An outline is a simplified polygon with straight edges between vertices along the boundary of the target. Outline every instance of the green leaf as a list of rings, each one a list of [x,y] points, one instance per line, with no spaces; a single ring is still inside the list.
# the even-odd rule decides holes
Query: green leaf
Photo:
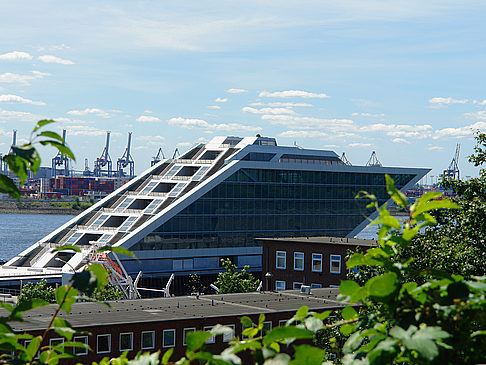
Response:
[[[20,180],[20,184],[23,185],[28,176],[28,169],[27,165],[28,161],[19,156],[9,154],[9,155],[3,157],[3,160],[8,164],[9,168]]]
[[[50,252],[52,253],[60,251],[68,251],[81,252],[81,250],[78,246],[68,245],[62,245],[64,246],[60,246],[55,248]]]
[[[73,288],[74,288],[87,295],[90,296],[92,295],[95,289],[99,287],[98,277],[94,271],[86,270],[82,272],[77,272],[72,276],[71,281]]]
[[[240,318],[240,322],[245,328],[252,327],[253,325],[253,323],[251,319],[247,316],[244,316]]]
[[[411,218],[415,218],[422,214],[422,213],[437,209],[455,209],[459,208],[459,206],[451,201],[447,199],[442,199],[444,200],[436,200],[430,201],[425,204],[423,204],[419,205],[413,213]]]
[[[304,339],[313,338],[313,333],[305,329],[290,326],[288,327],[278,327],[271,330],[263,339],[263,343],[266,347],[273,342],[280,341],[288,339]]]
[[[31,310],[41,307],[49,305],[50,304],[46,301],[41,299],[35,298],[31,298],[33,299],[28,299],[23,301],[18,304],[12,312],[12,316],[17,315],[15,314],[20,313]]]
[[[29,360],[32,360],[36,355],[39,349],[41,340],[42,338],[41,336],[37,336],[33,338],[29,344],[26,349],[26,352],[29,358]]]
[[[340,327],[340,331],[343,335],[347,336],[354,332],[356,330],[357,326],[353,324],[345,324]]]
[[[395,202],[399,207],[406,208],[408,205],[408,200],[406,196],[401,192],[397,189],[395,187],[393,179],[387,174],[385,175],[387,187],[387,191],[390,196]]]
[[[55,317],[57,318],[54,318],[52,326],[54,331],[63,337],[64,337],[69,341],[71,341],[74,334],[76,334],[76,330],[73,329],[69,322],[59,317]]]
[[[57,133],[52,131],[44,131],[40,133],[36,136],[41,136],[50,138],[55,139],[64,144],[65,142],[63,138]]]
[[[187,347],[188,351],[195,351],[201,349],[201,348],[212,335],[210,332],[198,331],[194,331],[196,332],[188,333],[186,339]]]
[[[356,291],[360,289],[360,287],[356,282],[349,280],[343,280],[340,285],[339,288],[341,294],[347,296],[352,296]]]
[[[109,274],[106,269],[105,267],[100,264],[96,263],[92,263],[88,266],[87,270],[93,272],[95,275],[97,280],[97,284],[96,288],[99,290],[101,289],[108,284],[108,278]]]
[[[354,308],[350,306],[346,306],[341,312],[341,315],[344,320],[350,320],[358,317],[358,314]]]
[[[466,298],[468,297],[470,292],[468,286],[463,282],[454,282],[447,286],[447,291],[449,298],[457,298],[461,299]]]
[[[16,199],[20,199],[20,193],[18,189],[13,180],[6,176],[7,175],[0,174],[0,191],[1,193],[5,193],[12,197]],[[1,159],[0,163],[2,163]]]
[[[34,133],[42,127],[49,124],[54,123],[56,122],[53,120],[41,120],[39,121],[38,121],[32,132]]]
[[[325,356],[325,351],[319,348],[309,345],[304,344],[299,346],[294,346],[295,351],[295,355],[294,359],[288,364],[297,365],[301,364],[310,365],[321,365],[324,360]]]
[[[311,312],[309,314],[316,318],[323,320],[327,319],[332,312],[330,311],[325,311],[321,313]]]
[[[306,306],[302,306],[297,310],[296,315],[301,320],[308,316],[308,307]]]
[[[63,144],[59,142],[51,140],[44,140],[39,142],[42,146],[50,145],[54,147],[63,155],[69,158],[74,161],[75,161],[75,157],[73,153],[70,149],[70,148]]]
[[[359,331],[354,333],[348,338],[343,347],[343,353],[345,354],[350,353],[357,349],[360,346],[364,339]]]
[[[78,294],[78,290],[69,285],[65,285],[57,288],[55,292],[55,296],[57,304],[60,305],[61,309],[67,313],[70,313],[72,305],[75,303],[77,294]],[[72,276],[74,278],[77,274]]]
[[[171,348],[165,352],[162,358],[161,363],[163,365],[164,365],[168,364],[172,355],[174,351],[174,348]],[[155,364],[157,363],[156,361]],[[158,356],[157,357],[158,359]]]
[[[305,327],[309,330],[313,332],[317,332],[318,330],[322,329],[323,325],[323,321],[322,320],[312,316],[310,316],[304,320]]]
[[[119,254],[125,255],[131,257],[136,258],[134,253],[133,253],[124,247],[118,246],[111,246],[107,245],[109,246],[104,246],[98,249],[97,252],[103,252],[108,251],[113,252]]]
[[[374,277],[368,281],[365,285],[368,289],[371,296],[377,297],[381,298],[386,297],[394,292],[397,288],[397,275],[393,272],[389,272],[380,276]]]

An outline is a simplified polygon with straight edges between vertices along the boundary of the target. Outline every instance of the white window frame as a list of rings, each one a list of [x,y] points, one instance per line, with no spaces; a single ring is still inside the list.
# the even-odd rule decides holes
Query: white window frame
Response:
[[[275,290],[285,290],[286,288],[286,283],[287,282],[283,281],[276,280],[275,283]],[[283,288],[278,288],[279,284],[283,284]]]
[[[214,335],[210,336],[206,341],[206,344],[211,344],[215,343],[216,339]],[[208,332],[212,330],[214,326],[207,326],[203,328],[204,331]]]
[[[303,252],[294,252],[294,270],[297,271],[304,271],[305,262],[304,257],[305,259],[305,256]],[[296,257],[299,256],[302,255],[302,268],[297,268],[296,263],[297,260],[299,260],[301,259]]]
[[[304,283],[300,282],[293,282],[293,290],[300,290],[302,285],[304,285]]]
[[[229,327],[232,328],[233,332],[232,334],[226,333],[223,334],[223,338],[222,339],[224,343],[227,343],[234,339],[235,333],[235,325],[233,324],[229,324],[231,325],[225,325],[225,327]]]
[[[187,346],[187,342],[186,341],[187,335],[188,333],[192,333],[196,331],[196,328],[192,328],[194,327],[190,328],[184,328],[183,331],[183,345],[186,346]]]
[[[264,321],[261,333],[262,331],[262,336],[264,336],[269,332],[272,330],[273,325],[272,321]],[[266,324],[268,328],[265,329],[265,328]]]
[[[341,274],[341,255],[331,254],[330,257],[330,273],[339,274]],[[339,262],[339,271],[333,271],[333,262]],[[339,259],[336,259],[337,258]]]
[[[77,356],[88,355],[88,349],[86,348],[73,347],[73,354]],[[74,342],[81,342],[87,345],[88,345],[88,336],[74,336],[73,339]]]
[[[111,353],[111,334],[99,334],[96,339],[97,339],[96,345],[97,351],[98,354],[105,353]],[[108,339],[108,350],[106,351],[99,351],[99,339],[102,337],[107,337]]]
[[[312,272],[322,272],[323,266],[323,255],[318,253],[312,253]],[[315,260],[320,262],[320,269],[315,269],[314,266],[314,262]]]
[[[132,351],[133,349],[133,332],[125,332],[119,334],[119,351],[121,352],[128,351]],[[130,337],[130,348],[121,349],[122,343],[122,336],[125,335],[129,335]]]
[[[286,325],[287,321],[288,320],[279,320],[278,322],[278,326],[280,327],[284,327]]]
[[[313,289],[322,288],[322,284],[311,283],[311,289]]]
[[[150,349],[154,349],[155,347],[155,331],[143,331],[142,330],[140,339],[141,341],[140,345],[142,350]],[[151,334],[152,340],[152,347],[144,347],[143,342],[143,338],[144,334]]]
[[[27,340],[25,341],[24,342],[24,348],[27,348],[28,346],[32,341],[33,340]],[[39,359],[40,355],[40,350],[38,350],[34,358],[35,359]]]
[[[166,348],[175,347],[176,341],[176,330],[174,329],[164,329],[162,335],[162,344],[163,348]],[[171,332],[175,335],[173,336],[174,340],[174,343],[171,345],[166,344],[165,341],[165,333]]]
[[[58,341],[56,342],[60,342],[58,344],[63,344],[64,342],[64,338],[53,338],[49,339],[49,345],[50,347],[58,345],[53,345],[53,342]]]
[[[287,252],[285,251],[276,251],[276,269],[286,269],[286,257]],[[279,266],[279,258],[281,259],[282,257],[278,257],[281,256],[283,255],[283,262],[283,266]]]

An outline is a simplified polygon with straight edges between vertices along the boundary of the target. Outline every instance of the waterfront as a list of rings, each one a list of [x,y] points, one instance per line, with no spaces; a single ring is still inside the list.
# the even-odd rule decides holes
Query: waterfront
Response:
[[[1,228],[0,235],[0,258],[7,260],[13,257],[31,245],[69,220],[74,217],[71,215],[33,214],[0,214],[0,224]]]
[[[73,217],[72,215],[29,214],[0,214],[0,224],[2,228],[0,232],[0,258],[7,260],[11,258],[63,224]],[[376,239],[377,226],[372,226],[364,229],[356,238]]]

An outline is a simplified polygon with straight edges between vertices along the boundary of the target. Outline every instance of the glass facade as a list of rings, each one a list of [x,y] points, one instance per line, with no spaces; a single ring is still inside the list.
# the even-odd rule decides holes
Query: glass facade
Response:
[[[373,211],[366,210],[367,201],[355,199],[356,194],[363,190],[376,196],[380,204],[388,200],[384,175],[376,173],[305,171],[243,168],[239,170],[175,216],[163,224],[129,249],[134,250],[188,249],[255,246],[254,238],[261,237],[321,236],[346,236]],[[410,174],[391,175],[399,189],[411,180],[415,175]]]

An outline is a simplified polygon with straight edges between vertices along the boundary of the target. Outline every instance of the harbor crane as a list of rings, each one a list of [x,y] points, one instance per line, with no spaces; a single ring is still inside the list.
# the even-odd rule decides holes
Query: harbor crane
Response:
[[[367,167],[382,167],[382,165],[380,161],[378,159],[375,151],[372,151],[372,153],[367,163],[366,164]]]
[[[446,170],[443,171],[442,177],[445,178],[457,179],[458,181],[460,178],[460,171],[458,167],[458,164],[460,152],[460,145],[461,144],[457,143],[456,148],[456,150],[453,158],[449,166]]]
[[[158,152],[157,152],[156,156],[153,157],[151,162],[151,166],[153,166],[160,162],[162,159],[166,159],[165,158],[162,148],[159,148]]]
[[[345,154],[345,152],[343,152],[341,158],[340,158],[341,160],[345,165],[352,166],[352,165],[348,159],[347,158]]]
[[[59,175],[65,176],[69,176],[69,159],[68,157],[64,155],[59,151],[55,157],[53,157],[51,161],[52,165],[52,177],[55,177],[54,178]],[[65,144],[66,138],[66,131],[67,130],[63,129],[62,136],[64,142]]]
[[[116,175],[119,177],[123,177],[127,176],[124,170],[128,165],[129,169],[128,177],[131,178],[135,177],[134,172],[134,161],[130,153],[131,143],[132,132],[128,132],[128,141],[127,146],[124,153],[122,157],[117,160],[117,170]]]
[[[96,159],[94,165],[94,174],[96,177],[100,177],[104,174],[109,177],[113,176],[112,175],[112,161],[109,153],[110,131],[107,131],[106,139],[106,143],[101,155],[101,156]]]
[[[8,165],[7,163],[3,161],[3,157],[1,153],[0,155],[0,172],[4,174],[9,174],[9,170]],[[17,130],[14,129],[12,132],[12,145],[10,146],[15,146],[17,142],[16,143],[17,137]],[[12,148],[10,148],[8,154],[12,151]]]
[[[179,148],[176,148],[173,154],[172,159],[176,159],[176,158],[180,157],[180,153],[178,149]]]

